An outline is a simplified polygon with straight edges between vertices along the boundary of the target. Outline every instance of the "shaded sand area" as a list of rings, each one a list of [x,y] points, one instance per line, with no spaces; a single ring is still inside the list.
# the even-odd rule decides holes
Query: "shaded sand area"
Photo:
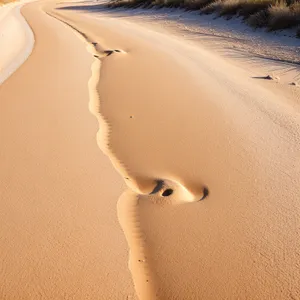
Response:
[[[146,9],[141,8],[129,9],[119,8],[111,9],[103,2],[84,1],[75,6],[70,4],[70,9],[80,11],[85,11],[97,18],[110,18],[119,20],[124,24],[134,22],[135,26],[140,25],[147,29],[162,33],[179,37],[182,42],[206,48],[217,53],[233,63],[236,60],[239,66],[243,64],[245,68],[252,69],[253,76],[260,76],[263,70],[269,74],[273,74],[280,77],[280,83],[288,83],[292,81],[300,80],[299,70],[300,54],[300,39],[290,36],[296,33],[287,30],[272,32],[266,32],[260,29],[254,30],[245,24],[241,18],[237,19],[233,18],[229,20],[222,18],[218,18],[214,15],[200,15],[198,11],[187,11],[183,9],[166,8],[156,9],[158,8]]]
[[[36,46],[32,56],[13,76],[0,87],[1,111],[1,206],[1,255],[3,270],[0,274],[5,283],[0,290],[3,299],[133,299],[133,289],[127,268],[127,247],[118,222],[122,226],[130,251],[129,265],[137,295],[143,299],[300,299],[300,262],[300,191],[300,120],[298,106],[293,104],[299,100],[297,91],[277,93],[276,83],[264,84],[254,79],[248,70],[232,64],[203,48],[185,44],[179,39],[104,15],[96,19],[94,14],[76,12],[69,9],[52,9],[49,3],[43,7],[50,14],[46,16],[37,3],[22,9],[36,35]],[[97,121],[88,111],[88,95],[87,82],[91,75],[91,64],[93,76],[90,82],[90,108],[100,124],[98,145],[121,175],[114,171],[109,161],[96,146]],[[129,187],[126,191],[120,175]],[[116,215],[116,205],[118,197],[118,219]]]
[[[128,252],[126,242],[118,221],[116,211],[116,201],[124,189],[122,181],[107,159],[98,148],[95,139],[98,125],[88,108],[89,99],[88,82],[91,76],[91,65],[94,59],[86,50],[84,43],[67,27],[44,13],[38,4],[28,4],[22,11],[34,31],[36,43],[32,54],[22,67],[0,86],[0,206],[0,299],[135,299],[132,281],[127,265]]]

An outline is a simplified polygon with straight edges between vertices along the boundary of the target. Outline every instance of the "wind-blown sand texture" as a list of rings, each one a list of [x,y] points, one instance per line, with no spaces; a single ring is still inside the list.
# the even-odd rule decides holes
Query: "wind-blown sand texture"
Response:
[[[116,200],[124,189],[124,184],[97,146],[95,139],[98,124],[88,109],[89,97],[87,84],[91,76],[91,65],[94,59],[86,50],[85,46],[69,28],[44,13],[39,4],[29,4],[22,11],[34,31],[36,43],[32,54],[22,67],[0,86],[1,112],[0,120],[1,150],[0,186],[1,192],[0,230],[1,238],[1,276],[0,299],[128,299],[133,298],[134,292],[130,274],[127,265],[127,252],[126,242],[118,222],[116,211]]]
[[[298,111],[277,91],[276,82],[265,84],[253,78],[248,70],[232,64],[216,54],[203,48],[184,44],[179,39],[109,17],[95,18],[92,14],[75,12],[69,9],[55,9],[49,4],[34,3],[25,6],[23,12],[35,35],[36,43],[32,54],[22,67],[0,86],[1,169],[0,173],[1,203],[1,280],[0,295],[2,299],[136,299],[127,264],[127,246],[118,221],[124,232],[130,251],[129,267],[137,296],[142,299],[300,299],[299,240],[300,119]],[[297,101],[297,87],[293,99],[287,94],[289,101]],[[97,135],[98,149],[95,139],[99,123],[100,129]]]

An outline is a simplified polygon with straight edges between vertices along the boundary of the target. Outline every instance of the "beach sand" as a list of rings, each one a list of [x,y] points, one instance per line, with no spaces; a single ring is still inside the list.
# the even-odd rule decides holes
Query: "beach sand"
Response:
[[[39,4],[28,4],[22,10],[34,32],[36,41],[33,53],[25,63],[6,81],[0,87],[1,110],[0,114],[1,158],[0,179],[1,201],[0,223],[1,248],[0,299],[135,299],[132,281],[127,265],[128,252],[126,242],[117,218],[116,203],[125,186],[121,179],[97,146],[95,138],[98,127],[96,120],[88,110],[89,100],[88,82],[91,76],[91,65],[94,59],[86,50],[85,44],[66,26],[45,14],[41,9]]]
[[[276,82],[266,83],[253,79],[249,71],[204,48],[182,43],[180,39],[108,16],[68,9],[54,9],[50,3],[34,3],[21,10],[35,33],[36,44],[33,53],[23,66],[0,87],[1,111],[1,200],[1,258],[4,271],[0,275],[5,280],[0,292],[4,299],[134,299],[134,293],[140,299],[297,299],[300,295],[299,247],[300,119],[298,111],[277,90]],[[294,100],[289,92],[286,97],[297,103],[298,97],[295,86]],[[100,126],[96,144],[97,120]]]

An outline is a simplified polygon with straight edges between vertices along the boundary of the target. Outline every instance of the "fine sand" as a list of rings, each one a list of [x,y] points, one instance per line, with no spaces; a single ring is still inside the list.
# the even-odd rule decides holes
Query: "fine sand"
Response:
[[[276,81],[256,80],[244,65],[234,64],[203,47],[183,43],[179,38],[126,22],[116,16],[64,9],[54,9],[50,3],[27,4],[22,11],[35,35],[36,43],[32,54],[22,67],[0,86],[0,127],[1,141],[0,160],[1,216],[0,236],[1,248],[0,299],[135,299],[135,293],[141,300],[168,299],[300,299],[300,226],[299,222],[300,212],[300,143],[299,93],[296,86],[280,92]],[[127,267],[128,247],[130,251],[129,267],[133,281]],[[95,139],[99,123],[100,129],[97,138],[98,148]]]
[[[0,181],[1,199],[0,222],[0,299],[135,299],[131,276],[127,266],[128,251],[125,239],[117,218],[116,201],[125,188],[121,179],[97,146],[95,139],[98,125],[88,108],[89,99],[88,82],[91,76],[91,65],[94,59],[86,50],[84,43],[67,27],[44,13],[39,4],[28,4],[22,11],[34,32],[36,41],[32,55],[11,77],[0,86],[0,135],[1,139],[0,160]]]

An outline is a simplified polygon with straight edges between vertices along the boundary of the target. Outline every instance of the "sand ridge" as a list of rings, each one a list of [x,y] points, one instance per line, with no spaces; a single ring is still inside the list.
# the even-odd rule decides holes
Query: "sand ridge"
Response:
[[[118,222],[116,211],[116,200],[124,190],[124,185],[115,171],[96,145],[95,139],[97,124],[88,110],[89,100],[88,82],[91,77],[91,66],[95,59],[85,48],[85,44],[67,27],[44,13],[39,2],[25,6],[22,11],[35,33],[36,42],[32,55],[0,88],[1,107],[0,130],[2,145],[0,152],[1,204],[1,264],[2,268],[1,279],[0,298],[7,299],[135,299],[135,293],[130,273],[127,267],[127,251],[126,242]]]
[[[101,61],[104,62],[106,58],[112,55],[126,54],[125,50],[103,50],[106,48],[97,42],[86,32],[82,31],[76,27],[76,23],[64,16],[56,12],[51,11],[50,15],[62,21],[76,31],[86,42],[88,51],[96,58],[92,66],[92,76],[89,83],[90,97],[90,110],[97,118],[99,125],[99,130],[97,136],[98,144],[100,148],[110,159],[112,163],[122,176],[128,186],[132,191],[125,192],[120,198],[118,202],[118,212],[120,223],[123,229],[130,248],[130,253],[129,266],[133,276],[137,293],[140,299],[156,299],[158,290],[155,277],[155,272],[152,271],[150,260],[144,252],[148,252],[144,241],[137,210],[137,201],[138,195],[145,194],[153,194],[158,193],[169,196],[168,191],[172,194],[176,189],[176,199],[183,201],[197,201],[202,200],[208,196],[208,190],[205,186],[198,194],[194,194],[189,191],[179,182],[171,180],[154,179],[141,188],[141,183],[133,179],[123,163],[114,153],[109,143],[109,138],[111,131],[110,124],[101,113],[101,98],[97,89],[97,85],[98,81],[101,76]]]
[[[183,201],[199,201],[204,199],[209,193],[208,188],[204,186],[198,191],[193,192],[188,190],[178,179],[172,179],[174,180],[166,179],[166,180],[159,178],[151,180],[147,183],[143,182],[138,182],[129,175],[124,162],[120,161],[114,153],[112,147],[109,146],[110,124],[101,113],[101,98],[96,88],[97,84],[93,82],[99,80],[101,64],[96,60],[91,70],[99,70],[93,72],[92,81],[92,87],[90,86],[91,93],[90,98],[91,99],[90,106],[90,110],[98,119],[100,129],[98,133],[98,144],[101,150],[108,156],[115,167],[121,174],[124,179],[125,177],[127,185],[138,194],[151,194],[159,191],[164,188],[174,186],[177,191],[181,191],[181,196],[177,198],[185,199]],[[73,29],[88,43],[88,49],[96,59],[102,60],[107,57],[115,53],[117,55],[126,53],[123,49],[105,50],[105,47],[98,43],[93,41],[93,38],[88,33],[80,31],[73,22],[64,15],[66,21],[62,20],[58,12],[52,13],[50,15],[55,16],[63,22],[70,26]]]
[[[16,108],[5,101],[1,128],[9,128],[10,135],[1,130],[6,146],[1,150],[2,163],[9,172],[1,172],[1,184],[5,191],[2,200],[7,228],[0,233],[13,241],[12,247],[21,247],[17,241],[24,236],[23,227],[32,239],[22,247],[26,256],[24,275],[20,278],[17,274],[25,260],[16,261],[9,278],[16,277],[20,282],[36,273],[40,274],[32,284],[18,285],[12,290],[7,282],[1,290],[2,295],[17,299],[22,293],[31,296],[41,294],[44,299],[71,296],[75,299],[111,299],[134,298],[133,291],[126,267],[127,251],[118,223],[122,225],[130,250],[129,266],[139,299],[278,299],[299,298],[300,292],[297,283],[299,279],[299,189],[299,115],[275,93],[271,86],[263,87],[255,83],[247,71],[235,66],[207,50],[186,45],[179,40],[120,21],[116,18],[98,18],[88,13],[83,14],[65,9],[52,10],[49,5],[43,7],[49,14],[58,17],[64,24],[43,13],[38,4],[25,8],[26,15],[35,30],[39,41],[31,58],[0,90],[5,99],[20,99],[12,88],[23,81],[28,70],[37,81],[33,67],[42,72],[41,57],[48,53],[53,62],[43,74],[47,80],[34,87],[28,77],[24,84],[26,102],[18,112],[9,113]],[[17,213],[18,205],[23,205],[24,215],[14,223],[19,232],[12,231],[10,218]],[[108,156],[119,175],[115,173],[94,143],[94,137],[98,127],[97,142],[102,151]],[[20,251],[9,252],[5,244],[6,254],[3,260],[6,267]],[[88,44],[88,55],[73,35],[74,29]],[[23,112],[32,108],[39,113],[33,115],[34,123],[28,122],[30,114],[22,121]],[[15,172],[20,176],[15,191],[8,188]],[[99,119],[97,125],[90,121],[93,117],[83,113],[89,102],[90,111]],[[40,189],[30,189],[32,177],[36,180]],[[52,280],[44,280],[39,263]],[[10,166],[7,159],[13,154],[17,164]],[[52,91],[40,104],[44,90]],[[39,243],[39,237],[44,235],[48,238]],[[118,221],[116,217],[116,202],[118,198]],[[56,37],[53,28],[62,30]],[[24,153],[18,152],[20,140]],[[49,53],[50,45],[55,43],[56,47]],[[85,85],[89,80],[89,94]],[[59,268],[53,268],[53,260]],[[35,225],[40,230],[31,230]],[[47,195],[46,201],[40,198]]]
[[[242,298],[262,299],[269,296],[276,300],[289,295],[298,295],[297,284],[285,285],[285,276],[298,273],[292,262],[279,259],[270,264],[274,257],[280,257],[286,246],[290,248],[291,258],[297,246],[297,222],[287,230],[282,213],[287,210],[295,213],[292,218],[297,218],[298,210],[296,203],[298,193],[295,183],[299,177],[299,165],[295,164],[298,148],[299,119],[296,112],[283,102],[280,96],[274,94],[271,87],[263,87],[255,83],[246,71],[236,67],[204,50],[182,45],[166,36],[158,35],[150,31],[143,32],[133,25],[123,23],[114,18],[96,19],[92,14],[80,14],[67,10],[57,10],[64,18],[103,40],[113,49],[124,49],[125,55],[113,54],[103,60],[98,88],[101,101],[101,111],[110,125],[109,144],[115,156],[127,169],[139,195],[137,208],[141,230],[147,241],[144,246],[158,285],[157,295],[158,299],[183,299],[189,294],[189,299]],[[165,182],[175,190],[169,197],[161,197],[162,192],[147,197],[160,181]],[[204,200],[190,203],[176,182],[201,199],[204,188],[210,193]],[[295,180],[291,182],[281,171],[281,165],[293,172]],[[288,198],[289,208],[283,208],[282,198]],[[290,238],[279,234],[282,230],[290,234]],[[279,160],[274,158],[285,153]]]
[[[115,157],[109,144],[110,124],[101,113],[101,99],[98,92],[97,86],[100,78],[101,62],[107,57],[113,54],[124,54],[124,50],[107,50],[96,42],[86,33],[81,31],[73,25],[62,19],[52,11],[49,15],[53,16],[72,28],[82,37],[87,44],[87,49],[95,58],[92,67],[92,75],[89,84],[90,97],[89,108],[92,114],[97,118],[99,125],[99,130],[97,134],[97,142],[100,149],[107,155],[114,166],[125,179],[131,189],[124,192],[120,197],[118,201],[118,216],[120,224],[123,230],[129,246],[130,251],[129,258],[129,269],[131,270],[136,291],[139,299],[152,300],[157,299],[157,290],[155,276],[150,264],[144,239],[140,224],[139,215],[137,212],[138,196],[141,192],[133,184],[124,164]],[[156,187],[161,186],[158,183]]]

